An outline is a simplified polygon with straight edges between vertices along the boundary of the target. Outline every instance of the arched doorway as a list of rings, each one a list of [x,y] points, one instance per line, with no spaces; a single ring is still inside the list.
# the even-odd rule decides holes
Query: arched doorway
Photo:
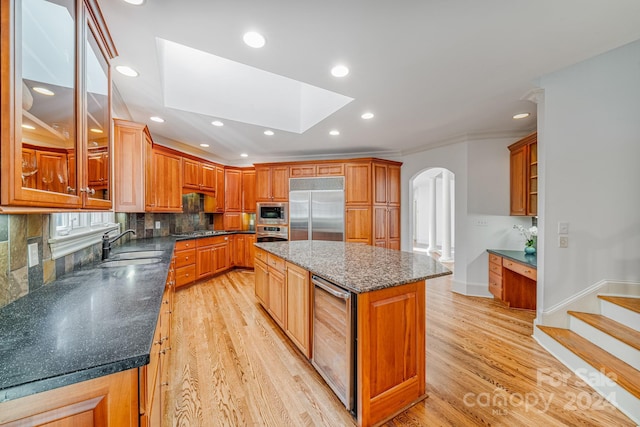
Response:
[[[453,266],[455,249],[453,244],[455,235],[455,175],[446,168],[429,168],[416,175],[412,180],[413,207],[412,212],[413,236],[413,252],[427,252],[449,266]]]

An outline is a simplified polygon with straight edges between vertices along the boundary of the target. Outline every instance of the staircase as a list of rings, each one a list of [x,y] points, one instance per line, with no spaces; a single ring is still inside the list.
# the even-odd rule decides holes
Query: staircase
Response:
[[[537,325],[544,334],[538,334],[538,341],[557,358],[635,422],[640,424],[640,297],[598,295],[600,314],[574,311],[567,311],[569,318],[569,329]]]

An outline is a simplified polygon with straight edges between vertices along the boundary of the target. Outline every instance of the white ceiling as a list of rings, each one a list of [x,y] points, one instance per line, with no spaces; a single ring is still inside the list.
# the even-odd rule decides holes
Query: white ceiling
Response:
[[[128,64],[141,73],[136,79],[113,73],[114,81],[134,120],[148,124],[155,141],[182,148],[188,146],[208,158],[228,164],[240,165],[257,162],[325,157],[401,155],[467,137],[521,135],[536,128],[535,104],[522,98],[535,87],[536,78],[640,38],[640,2],[636,0],[341,0],[308,1],[264,0],[222,1],[200,0],[148,0],[141,6],[132,6],[121,0],[100,0],[100,5],[119,53],[112,65]],[[168,107],[165,78],[156,37],[353,98],[354,100],[301,134],[277,130],[274,136],[264,136],[264,126],[225,119],[223,128],[210,125],[218,117]],[[258,30],[268,39],[262,50],[245,46],[241,37],[248,30]],[[215,92],[206,90],[192,96],[195,104],[215,103]],[[349,76],[337,80],[329,71],[337,63],[344,63],[351,69]],[[510,116],[521,111],[532,112],[531,118],[517,121]],[[359,117],[364,111],[373,111],[375,118],[366,122]],[[240,96],[248,108],[254,103],[250,93]],[[161,116],[167,121],[161,124],[150,122],[149,116]],[[334,128],[342,133],[336,138],[327,133]],[[250,154],[246,160],[238,156],[243,152]],[[201,150],[200,143],[211,145]]]

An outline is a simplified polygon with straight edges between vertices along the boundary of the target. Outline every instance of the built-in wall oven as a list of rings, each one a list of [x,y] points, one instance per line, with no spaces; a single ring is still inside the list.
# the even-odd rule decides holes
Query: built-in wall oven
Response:
[[[259,202],[261,203],[257,203],[257,223],[265,225],[288,225],[288,203]]]
[[[313,345],[312,364],[351,413],[355,413],[355,336],[355,300],[350,292],[316,275],[312,275],[313,293]]]
[[[279,225],[258,225],[256,228],[256,242],[267,242],[288,241],[288,227]]]

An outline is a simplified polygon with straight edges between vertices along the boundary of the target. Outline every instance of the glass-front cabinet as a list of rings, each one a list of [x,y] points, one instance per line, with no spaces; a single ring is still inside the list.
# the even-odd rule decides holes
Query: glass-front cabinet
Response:
[[[109,63],[116,52],[95,0],[0,0],[1,34],[1,86],[2,90],[1,117],[1,176],[2,206],[111,209],[110,157],[111,150],[110,101],[111,84]]]

